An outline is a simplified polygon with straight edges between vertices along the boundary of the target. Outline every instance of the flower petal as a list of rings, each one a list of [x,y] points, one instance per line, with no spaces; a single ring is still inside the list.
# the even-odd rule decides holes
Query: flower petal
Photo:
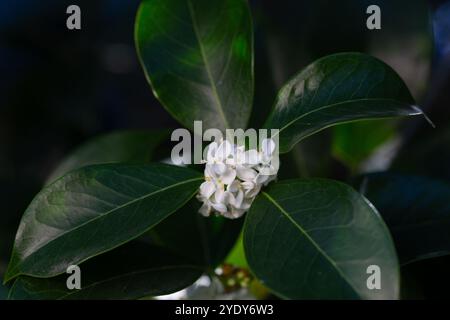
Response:
[[[221,177],[220,176],[222,183],[223,183],[227,185],[231,184],[235,179],[236,177],[236,170],[230,168],[226,168],[228,169],[223,173]]]
[[[207,162],[213,162],[216,156],[216,153],[218,146],[216,142],[212,142],[212,143],[208,145],[207,156]]]
[[[254,169],[245,167],[246,166],[238,166],[236,169],[238,178],[244,181],[251,181],[255,179],[257,175],[257,173]]]
[[[240,182],[238,180],[234,180],[231,184],[228,185],[227,190],[228,191],[233,193],[238,191],[240,186]]]
[[[268,176],[275,175],[277,174],[277,170],[274,166],[270,165],[266,165],[262,166],[258,166],[257,169],[258,170],[260,175],[264,175]]]
[[[224,204],[220,203],[212,203],[212,207],[217,211],[221,213],[225,213],[227,212],[227,208]]]
[[[216,187],[214,183],[210,181],[204,181],[200,186],[200,191],[201,195],[208,199],[211,197],[216,190]]]
[[[254,199],[255,198],[250,198],[252,199],[248,199],[242,203],[241,208],[242,210],[246,210],[250,209],[252,203]]]
[[[222,189],[217,189],[215,193],[214,194],[214,199],[216,203],[220,203],[224,201],[225,195],[225,191]]]
[[[259,184],[254,183],[250,182],[244,182],[243,185],[245,192],[245,197],[248,198],[254,198],[258,194],[261,189],[261,185]]]
[[[210,216],[211,210],[211,206],[207,203],[206,202],[204,203],[203,204],[199,210],[199,214],[200,212],[203,216],[207,217]]]
[[[227,167],[224,163],[218,162],[220,163],[215,163],[212,165],[214,172],[218,175],[220,175],[224,174],[227,169]]]
[[[263,174],[260,173],[256,178],[256,183],[259,184],[263,184],[269,179],[269,175]]]
[[[216,155],[216,159],[223,161],[225,161],[233,152],[233,148],[231,144],[227,141],[226,140],[222,142],[217,149]]]
[[[234,198],[233,205],[234,207],[239,208],[241,207],[244,199],[244,192],[241,190],[239,190]]]
[[[241,217],[246,211],[247,210],[239,209],[232,209],[231,216],[232,219],[236,219]]]

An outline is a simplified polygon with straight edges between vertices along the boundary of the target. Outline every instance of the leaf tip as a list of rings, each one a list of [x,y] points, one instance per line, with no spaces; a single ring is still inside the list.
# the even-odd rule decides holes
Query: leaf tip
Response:
[[[421,114],[424,118],[430,125],[433,129],[437,127],[436,126],[433,122],[428,116],[420,107],[416,105],[412,105],[412,109],[418,113],[416,114]]]
[[[12,280],[18,276],[19,276],[19,272],[17,272],[17,269],[15,265],[12,265],[12,261],[8,266],[2,281],[3,285],[5,285]]]
[[[2,284],[5,285],[11,280],[12,280],[13,277],[12,277],[7,274],[6,273],[2,281]]]

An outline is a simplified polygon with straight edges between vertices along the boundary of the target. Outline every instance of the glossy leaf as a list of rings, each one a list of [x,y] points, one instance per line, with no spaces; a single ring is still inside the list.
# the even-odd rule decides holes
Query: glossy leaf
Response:
[[[276,82],[280,85],[301,68],[311,62],[311,58],[324,56],[339,52],[364,52],[381,59],[395,69],[407,84],[414,96],[423,94],[429,80],[429,74],[433,45],[432,37],[435,33],[429,28],[432,24],[428,1],[414,1],[406,0],[384,1],[378,3],[382,11],[382,28],[375,32],[365,27],[368,16],[366,12],[368,7],[372,2],[364,0],[345,0],[335,1],[325,0],[303,1],[282,0],[274,1],[258,1],[258,20],[265,22],[258,25],[258,32],[263,35],[270,35],[257,44],[259,48],[265,45],[274,74],[266,77],[268,81]],[[257,82],[262,72],[256,63]],[[409,15],[402,14],[407,6]],[[258,53],[257,60],[262,59]]]
[[[362,180],[364,192],[370,201],[376,206],[392,233],[401,264],[404,264],[418,260],[450,254],[450,235],[448,231],[450,227],[450,183],[419,176],[413,176],[390,173],[368,174]]]
[[[67,280],[70,274],[66,274],[52,278],[45,279],[22,276],[16,280],[9,293],[9,299],[31,300],[54,299],[135,299],[147,296],[170,294],[188,286],[198,279],[202,273],[202,269],[159,248],[149,246],[135,241],[130,243],[80,265],[81,275],[81,290],[68,290],[66,284]]]
[[[151,159],[156,148],[162,143],[165,138],[169,137],[169,133],[165,131],[149,131],[132,130],[128,131],[120,131],[102,135],[86,142],[69,154],[53,172],[47,180],[47,184],[62,176],[70,171],[89,165],[104,163],[122,162],[127,163],[148,163]]]
[[[280,181],[258,196],[247,216],[244,228],[244,247],[248,263],[251,269],[264,285],[283,298],[296,299],[397,299],[399,294],[399,273],[397,259],[393,243],[388,230],[373,206],[364,198],[347,185],[335,181],[322,179]],[[369,290],[366,282],[368,278],[367,268],[373,264],[381,268],[381,290]]]
[[[297,143],[303,139],[317,132],[334,125],[358,120],[387,118],[392,117],[417,115],[422,114],[418,107],[413,107],[415,103],[407,87],[394,70],[379,60],[370,56],[359,53],[341,53],[325,57],[314,62],[293,78],[282,88],[278,95],[272,112],[265,124],[266,128],[279,129],[280,152],[287,152]]]
[[[135,29],[135,41],[142,65],[155,95],[174,118],[188,128],[193,128],[193,120],[202,120],[204,128],[245,128],[250,115],[253,96],[253,35],[250,11],[246,0],[211,1],[207,0],[144,0],[139,8]]]
[[[202,179],[199,173],[190,169],[161,164],[138,165],[106,164],[87,167],[72,172],[43,189],[35,198],[25,212],[18,230],[12,256],[5,279],[8,280],[19,275],[29,275],[41,277],[51,277],[66,271],[67,266],[80,263],[94,256],[110,250],[139,236],[180,208],[195,194]]]
[[[198,212],[201,203],[197,199],[192,199],[183,207],[152,229],[140,239],[163,246],[185,257],[188,261],[197,263],[207,267],[213,267],[222,261],[235,242],[241,228],[243,220],[233,220],[217,218],[204,218]],[[108,134],[95,138],[82,145],[69,155],[51,176],[58,177],[76,168],[90,164],[110,162],[143,163],[165,157],[154,152],[161,149],[160,145],[164,138],[168,137],[168,132],[162,131],[123,131]]]

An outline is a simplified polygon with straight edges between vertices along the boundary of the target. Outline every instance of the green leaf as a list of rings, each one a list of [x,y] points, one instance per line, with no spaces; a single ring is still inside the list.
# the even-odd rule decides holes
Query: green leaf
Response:
[[[172,116],[185,126],[192,129],[194,120],[202,120],[204,128],[245,128],[251,112],[253,93],[253,36],[251,16],[246,0],[235,0],[214,1],[206,0],[162,0],[158,1],[144,0],[138,11],[135,29],[135,40],[139,56],[147,78],[151,85],[155,95]]]
[[[244,247],[248,263],[251,269],[264,285],[283,298],[296,299],[397,299],[399,294],[399,268],[393,243],[388,230],[373,206],[364,198],[347,185],[336,181],[321,179],[281,181],[258,196],[247,215],[244,227]],[[373,264],[381,268],[381,290],[369,290],[366,282],[369,276],[366,269]]]
[[[388,226],[393,236],[401,264],[404,264],[419,260],[450,254],[450,210],[450,184],[446,182],[423,177],[389,173],[379,173],[363,176],[363,187],[369,200],[379,209],[380,213]]]
[[[194,263],[210,268],[214,268],[223,261],[233,247],[242,229],[243,219],[232,220],[221,217],[212,216],[206,218],[198,213],[201,204],[197,199],[193,198],[182,208],[152,229],[145,235],[145,239],[164,247]]]
[[[21,276],[15,282],[9,293],[9,299],[31,300],[46,299],[136,299],[146,296],[151,296],[169,294],[187,287],[200,277],[202,273],[202,269],[168,253],[164,250],[134,241],[80,265],[81,275],[81,290],[67,290],[66,282],[70,274],[66,274],[53,278],[46,279]]]
[[[143,237],[147,241],[166,247],[174,252],[186,257],[189,261],[198,263],[207,267],[213,267],[222,261],[236,240],[242,225],[243,220],[233,220],[217,218],[204,218],[198,212],[201,203],[197,199],[192,199],[183,207],[146,233]],[[155,149],[161,144],[163,139],[169,136],[166,131],[123,131],[108,134],[92,139],[78,148],[67,157],[52,176],[56,178],[76,168],[91,164],[110,162],[144,163],[162,156],[154,153]]]
[[[377,148],[395,136],[396,125],[391,121],[385,120],[383,121],[371,121],[350,123],[337,126],[333,128],[333,155],[347,165],[353,172],[357,171],[363,162],[369,158]]]
[[[18,230],[11,260],[5,278],[5,282],[19,275],[28,275],[42,277],[50,277],[65,272],[68,265],[80,263],[94,256],[110,250],[139,236],[180,208],[196,193],[203,177],[195,171],[185,168],[161,164],[137,165],[113,164],[89,166],[72,172],[43,189],[35,198],[25,212]]]
[[[245,253],[243,241],[243,233],[242,231],[238,239],[233,248],[225,260],[225,262],[234,266],[235,266],[248,269],[248,264],[245,255]]]
[[[418,115],[422,113],[417,107],[407,87],[394,70],[376,58],[360,53],[340,53],[322,58],[311,64],[289,81],[281,90],[278,95],[272,112],[265,124],[265,128],[279,129],[280,152],[288,152],[297,143],[303,139],[317,132],[334,125],[358,120],[387,118],[392,117]]]
[[[128,131],[122,131],[105,134],[88,141],[77,148],[65,158],[59,166],[55,169],[47,180],[47,184],[62,176],[70,171],[89,165],[104,163],[120,162],[133,163],[148,163],[151,159],[155,150],[169,135],[167,131],[151,131],[132,130]]]

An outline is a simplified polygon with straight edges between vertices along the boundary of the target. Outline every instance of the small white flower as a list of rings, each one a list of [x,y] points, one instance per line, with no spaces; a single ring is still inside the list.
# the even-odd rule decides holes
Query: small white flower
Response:
[[[211,143],[208,147],[207,158],[207,164],[211,165],[214,171],[218,174],[223,174],[227,168],[226,164],[226,160],[232,155],[233,151],[233,147],[227,140],[220,142],[219,146],[216,142]]]
[[[211,180],[212,181],[217,185],[226,185],[231,184],[234,180],[236,176],[236,170],[229,166],[224,165],[225,167],[223,170],[217,171],[217,166],[206,163],[205,169],[204,173],[206,178]]]
[[[272,162],[273,154],[276,148],[274,141],[270,139],[266,139],[262,142],[260,151],[253,149],[245,151],[245,147],[234,145],[225,140],[218,144],[215,142],[211,143],[208,147],[204,173],[205,175],[205,182],[201,184],[197,197],[203,204],[199,211],[202,215],[207,216],[214,212],[225,217],[233,219],[241,217],[249,208],[263,186],[276,179],[278,168],[274,166]]]
[[[274,152],[276,147],[274,141],[270,139],[266,139],[262,141],[261,149],[262,149],[258,154],[258,159],[259,165],[257,166],[257,170],[263,175],[269,176],[276,175],[278,168],[274,168],[276,167],[272,165],[273,152]]]
[[[257,181],[252,182],[250,181],[245,181],[241,183],[244,190],[246,197],[251,198],[256,197],[256,196],[259,192],[261,189],[261,184],[258,184]]]

